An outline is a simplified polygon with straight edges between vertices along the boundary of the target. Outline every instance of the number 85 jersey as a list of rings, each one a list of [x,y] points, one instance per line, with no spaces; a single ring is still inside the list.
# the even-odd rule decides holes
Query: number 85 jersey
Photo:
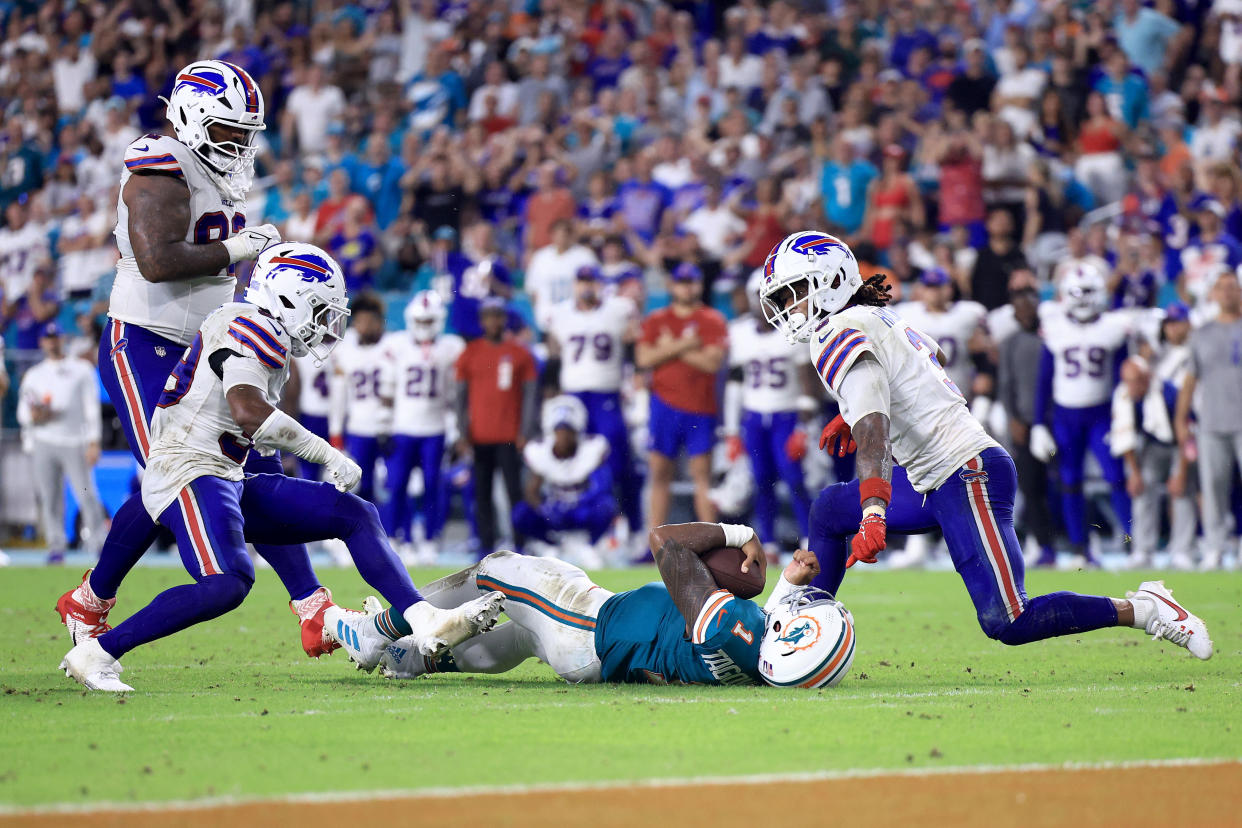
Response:
[[[823,384],[840,405],[843,419],[852,427],[867,411],[852,410],[840,391],[842,380],[860,356],[868,353],[877,360],[888,381],[890,434],[894,460],[905,468],[912,486],[919,493],[928,493],[946,480],[954,472],[985,449],[998,446],[969,412],[963,395],[941,367],[936,355],[939,348],[936,342],[911,326],[891,308],[855,305],[830,316],[809,338],[810,356]]]
[[[235,280],[232,266],[216,273],[192,279],[156,283],[147,280],[140,273],[129,236],[129,209],[123,198],[125,186],[133,175],[165,175],[181,180],[188,188],[190,221],[185,231],[185,242],[196,244],[223,241],[246,226],[246,216],[236,208],[245,206],[224,200],[219,191],[187,147],[171,136],[147,135],[131,143],[125,153],[114,233],[121,256],[110,298],[109,314],[112,318],[139,326],[183,345],[189,345],[207,316],[220,306],[233,300]]]
[[[1090,322],[1081,323],[1073,319],[1057,303],[1046,303],[1041,308],[1041,321],[1044,344],[1053,359],[1052,397],[1056,405],[1068,408],[1086,408],[1110,402],[1115,380],[1119,351],[1126,345],[1130,330],[1131,315],[1125,312],[1109,312]]]

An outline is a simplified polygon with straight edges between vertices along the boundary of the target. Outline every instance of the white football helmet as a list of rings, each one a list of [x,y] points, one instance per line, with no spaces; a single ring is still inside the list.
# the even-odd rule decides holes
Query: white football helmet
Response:
[[[815,688],[831,686],[841,681],[847,673],[854,657],[856,640],[852,616],[846,608],[826,592],[810,586],[800,588],[786,596],[768,616],[766,629],[759,649],[759,672],[764,681],[773,686]]]
[[[767,321],[783,333],[791,344],[806,342],[815,328],[830,315],[841,310],[863,284],[857,261],[848,246],[835,237],[817,231],[802,231],[788,236],[774,248],[765,263],[759,295]],[[795,312],[800,300],[809,296],[807,313]]]
[[[1086,262],[1080,262],[1067,266],[1060,275],[1060,292],[1061,300],[1070,316],[1080,322],[1088,322],[1098,317],[1107,308],[1107,283],[1104,275],[1097,266]]]
[[[343,274],[338,264],[326,253],[314,245],[298,242],[285,242],[269,246],[257,259],[244,300],[260,308],[283,325],[290,336],[294,357],[310,355],[320,362],[325,361],[344,333],[345,320],[349,315]]]
[[[265,106],[261,90],[245,70],[233,64],[216,60],[204,60],[191,63],[176,74],[170,96],[163,99],[167,106],[166,118],[172,123],[177,139],[194,152],[225,197],[234,201],[242,200],[253,183],[256,134],[264,129]],[[244,142],[214,141],[209,134],[209,126],[220,124],[247,131]]]
[[[547,400],[543,405],[541,413],[541,426],[544,434],[549,435],[559,426],[566,425],[580,433],[586,430],[588,419],[588,414],[584,404],[578,398],[568,395],[561,395]]]
[[[431,290],[424,290],[416,293],[404,310],[404,318],[407,329],[417,342],[431,342],[442,331],[447,313],[443,298],[438,292]]]

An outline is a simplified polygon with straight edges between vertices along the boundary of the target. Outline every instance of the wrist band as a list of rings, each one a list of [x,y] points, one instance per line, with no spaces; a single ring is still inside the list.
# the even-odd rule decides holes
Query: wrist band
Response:
[[[892,490],[891,483],[878,477],[871,477],[860,482],[860,502],[865,504],[868,499],[877,498],[883,501],[886,506],[890,502]]]
[[[746,525],[734,524],[724,524],[722,523],[717,525],[721,528],[725,538],[725,547],[736,548],[740,548],[755,536],[752,528]]]

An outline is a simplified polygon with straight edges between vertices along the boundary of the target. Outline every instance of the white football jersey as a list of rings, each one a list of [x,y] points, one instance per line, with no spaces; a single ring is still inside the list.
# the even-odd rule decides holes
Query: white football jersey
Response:
[[[942,366],[948,375],[963,393],[969,396],[976,369],[969,355],[969,340],[978,328],[986,322],[987,310],[983,305],[973,301],[959,301],[952,303],[944,312],[933,312],[922,302],[906,302],[898,305],[893,309],[914,328],[935,340],[943,352],[945,360]]]
[[[913,488],[923,494],[936,488],[960,467],[986,449],[999,446],[969,412],[964,397],[936,360],[937,342],[906,323],[892,308],[856,305],[830,316],[809,339],[810,356],[824,385],[840,405],[844,419],[852,427],[858,421],[839,392],[842,379],[861,354],[870,353],[888,376],[890,399],[890,436],[894,460],[905,468]]]
[[[239,370],[254,381],[243,383],[259,387],[269,404],[277,406],[289,375],[288,360],[290,340],[283,328],[251,304],[229,303],[210,314],[168,379],[151,421],[152,443],[142,484],[143,504],[155,518],[176,499],[183,488],[198,477],[209,475],[231,480],[243,480],[243,467],[252,443],[233,418],[226,399],[223,371],[225,361],[242,360]]]
[[[797,363],[800,347],[789,343],[781,333],[765,322],[748,315],[734,320],[729,325],[729,363],[731,367],[742,369],[741,405],[744,410],[765,413],[796,411],[801,388],[798,378]]]
[[[298,402],[299,412],[303,415],[326,417],[331,414],[332,382],[334,368],[332,357],[320,364],[312,357],[308,355],[301,357],[294,357],[299,377],[299,397]]]
[[[355,336],[346,336],[334,351],[333,358],[336,371],[344,377],[345,433],[361,436],[372,437],[389,434],[392,420],[392,409],[383,402],[384,379],[391,357],[389,350],[391,333],[372,344],[361,344]]]
[[[522,454],[528,468],[543,479],[544,495],[548,500],[563,503],[575,503],[585,491],[591,475],[606,461],[609,451],[609,444],[602,435],[580,435],[577,451],[572,457],[565,459],[557,458],[552,451],[553,440],[547,437],[527,443]]]
[[[0,292],[7,301],[13,301],[25,293],[32,281],[36,266],[50,258],[47,228],[29,220],[21,229],[15,231],[5,227],[0,229]]]
[[[186,346],[193,340],[205,318],[220,306],[234,299],[235,279],[233,265],[214,274],[192,279],[158,283],[149,282],[140,274],[129,238],[128,209],[122,196],[118,196],[117,221],[114,233],[121,256],[111,294],[109,314],[112,318],[139,326]],[[157,171],[179,177],[189,188],[191,222],[186,231],[185,241],[196,244],[221,241],[240,231],[245,226],[244,203],[227,202],[187,146],[171,137],[146,135],[131,143],[126,150],[120,184],[122,193],[131,175],[140,171]]]
[[[560,384],[563,391],[570,392],[617,392],[623,383],[625,336],[637,314],[634,303],[626,297],[612,296],[604,300],[597,308],[587,311],[578,309],[572,300],[558,304],[549,317],[547,329],[556,338],[561,350]]]
[[[454,410],[454,371],[457,359],[465,348],[465,342],[460,336],[445,334],[428,343],[418,343],[406,332],[392,334],[388,341],[390,357],[382,381],[382,396],[392,400],[392,433],[419,437],[444,434],[447,429],[450,415]]]
[[[1082,408],[1109,403],[1115,383],[1117,352],[1126,343],[1130,332],[1132,315],[1124,312],[1106,312],[1093,322],[1081,323],[1073,319],[1058,304],[1041,314],[1042,338],[1054,357],[1053,400],[1059,407]]]

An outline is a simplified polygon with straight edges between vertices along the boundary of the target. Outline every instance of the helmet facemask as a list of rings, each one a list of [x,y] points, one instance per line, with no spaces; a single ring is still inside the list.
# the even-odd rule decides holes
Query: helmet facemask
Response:
[[[803,276],[794,281],[780,286],[760,297],[761,305],[767,322],[778,329],[791,344],[806,342],[811,332],[813,320],[808,317],[809,301],[805,310],[800,309],[811,293],[811,281],[809,276]]]
[[[303,323],[288,327],[295,356],[304,356],[309,355],[319,363],[325,362],[333,350],[343,337],[345,328],[345,321],[351,313],[347,307],[334,305],[315,293],[310,293],[304,297],[311,311],[309,317]]]

